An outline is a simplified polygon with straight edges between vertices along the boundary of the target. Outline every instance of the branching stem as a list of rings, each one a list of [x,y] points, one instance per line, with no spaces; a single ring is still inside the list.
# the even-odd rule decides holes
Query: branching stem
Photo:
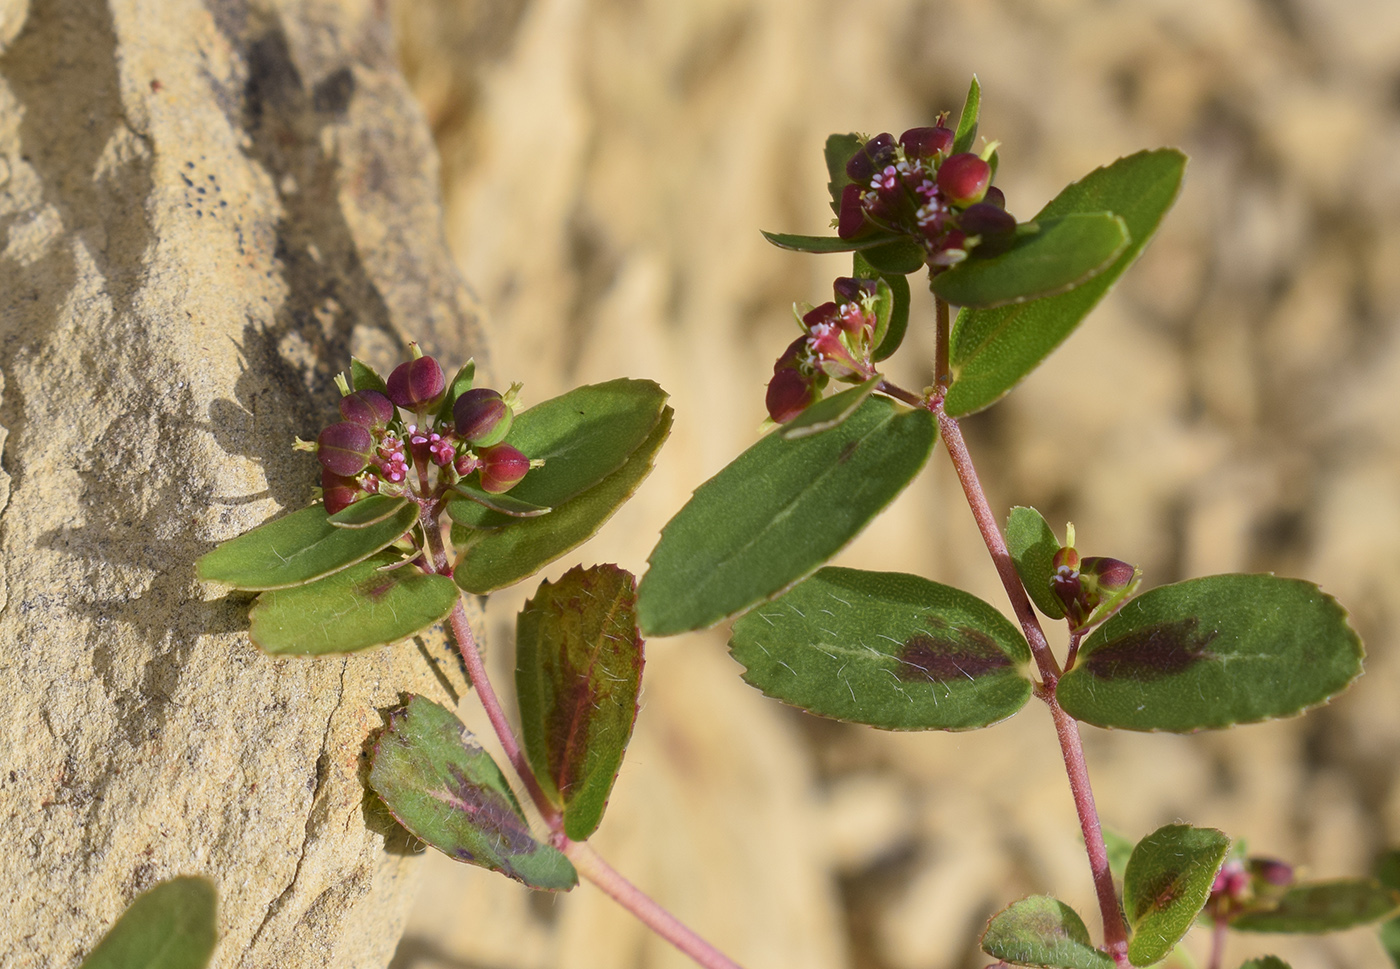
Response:
[[[1107,852],[1087,770],[1077,722],[1059,706],[1055,691],[1062,671],[1048,644],[982,488],[957,421],[943,411],[943,399],[948,385],[948,307],[941,299],[937,299],[936,393],[928,405],[937,417],[942,438],[955,467],[970,508],[1039,668],[1041,679],[1035,694],[1048,705],[1054,722],[1082,832],[1101,913],[1106,951],[1120,969],[1128,969],[1127,934],[1108,862]]]
[[[505,753],[551,832],[551,842],[569,858],[580,875],[592,882],[650,928],[705,969],[742,969],[737,964],[681,922],[660,904],[623,877],[585,843],[572,841],[564,834],[562,814],[545,795],[535,777],[491,684],[463,607],[459,601],[450,615],[449,621],[477,695],[489,718]]]

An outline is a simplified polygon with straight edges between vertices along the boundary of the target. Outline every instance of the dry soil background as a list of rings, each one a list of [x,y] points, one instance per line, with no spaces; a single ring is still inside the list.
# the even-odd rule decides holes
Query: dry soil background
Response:
[[[1328,708],[1305,718],[1194,738],[1087,731],[1088,753],[1105,822],[1132,837],[1179,818],[1220,827],[1319,876],[1361,873],[1381,846],[1400,842],[1400,644],[1394,631],[1400,615],[1400,341],[1400,5],[1388,0],[949,0],[423,0],[394,7],[401,59],[438,138],[450,244],[488,313],[495,378],[525,381],[528,402],[618,374],[656,379],[673,394],[677,430],[642,493],[579,557],[642,570],[658,529],[694,488],[754,440],[770,363],[791,337],[790,302],[824,300],[843,259],[794,256],[765,246],[759,228],[820,232],[827,223],[821,145],[829,131],[900,131],[958,107],[972,71],[984,85],[983,135],[1004,141],[1000,179],[1013,211],[1028,216],[1068,181],[1137,148],[1176,144],[1192,155],[1184,194],[1144,259],[1072,339],[1009,400],[966,424],[995,508],[1026,502],[1077,525],[1083,548],[1140,562],[1150,585],[1215,571],[1270,570],[1315,579],[1347,605],[1371,652],[1366,677]],[[597,843],[619,866],[752,969],[929,969],[981,965],[972,941],[993,910],[1030,892],[1056,892],[1098,923],[1048,717],[1034,705],[1006,724],[970,735],[901,735],[813,721],[764,699],[742,684],[719,631],[651,643],[638,732]],[[393,965],[398,969],[683,966],[682,960],[587,887],[563,898],[535,897],[498,877],[430,859],[428,882]],[[932,466],[839,560],[854,566],[914,571],[1004,601],[941,451]],[[1273,950],[1302,966],[1381,967],[1385,958],[1366,931],[1328,941],[1237,940],[1230,958]],[[494,664],[507,670],[512,611],[527,589],[493,602]],[[901,372],[915,385],[932,347],[917,331],[902,354]]]

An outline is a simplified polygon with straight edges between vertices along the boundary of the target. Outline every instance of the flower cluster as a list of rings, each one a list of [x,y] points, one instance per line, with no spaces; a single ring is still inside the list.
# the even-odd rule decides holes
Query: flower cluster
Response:
[[[1106,620],[1135,590],[1140,580],[1140,571],[1131,564],[1112,558],[1096,556],[1080,557],[1074,546],[1074,531],[1069,525],[1066,545],[1056,552],[1052,560],[1053,573],[1050,580],[1051,590],[1063,604],[1071,631],[1080,632]]]
[[[778,358],[767,390],[766,403],[771,418],[778,423],[789,421],[818,399],[829,378],[858,383],[875,375],[871,357],[877,320],[878,281],[871,279],[842,277],[834,282],[835,299],[802,313],[799,318],[803,333]]]
[[[514,420],[514,388],[505,395],[487,388],[473,388],[458,395],[449,413],[440,413],[448,390],[444,372],[434,357],[419,355],[414,344],[415,358],[398,366],[386,380],[383,391],[371,389],[351,390],[343,375],[336,378],[343,395],[339,404],[342,420],[325,428],[315,442],[298,445],[315,452],[322,467],[322,498],[327,511],[334,514],[367,494],[411,495],[426,499],[476,473],[481,490],[497,495],[515,486],[531,468],[531,461],[516,448],[503,442]],[[399,411],[414,415],[406,424]]]
[[[870,138],[847,162],[846,173],[852,182],[844,187],[839,209],[838,234],[842,239],[856,239],[878,230],[897,232],[917,240],[924,247],[930,267],[947,267],[962,261],[974,248],[980,256],[993,254],[1011,243],[1017,220],[1005,211],[1004,193],[991,185],[993,170],[989,160],[995,146],[989,146],[982,156],[968,152],[952,153],[955,133],[941,123],[937,126],[916,128],[903,132],[897,143],[889,132]]]

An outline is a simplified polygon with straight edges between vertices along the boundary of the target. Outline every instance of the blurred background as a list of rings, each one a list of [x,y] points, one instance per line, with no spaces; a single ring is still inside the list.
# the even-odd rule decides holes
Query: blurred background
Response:
[[[795,335],[790,303],[824,301],[850,258],[795,255],[767,246],[758,229],[822,233],[829,222],[821,148],[828,132],[898,132],[959,108],[973,71],[983,84],[982,136],[1003,141],[999,179],[1011,211],[1026,219],[1068,182],[1139,148],[1176,145],[1192,156],[1183,195],[1144,257],[1064,347],[1007,400],[963,425],[995,510],[1032,503],[1057,527],[1075,522],[1081,551],[1138,562],[1148,587],[1214,571],[1271,571],[1315,580],[1347,606],[1370,651],[1366,676],[1326,708],[1299,719],[1189,737],[1084,730],[1090,767],[1104,823],[1134,839],[1175,820],[1220,827],[1258,852],[1302,863],[1309,878],[1365,874],[1381,847],[1400,843],[1400,642],[1400,164],[1400,3],[1376,0],[406,0],[394,6],[400,58],[438,141],[448,235],[463,273],[486,309],[495,382],[524,381],[526,404],[617,375],[656,379],[672,394],[676,430],[642,491],[572,562],[617,562],[640,575],[659,529],[696,487],[756,439],[771,362]],[[1049,717],[1035,702],[1009,722],[972,734],[897,734],[815,720],[745,687],[721,629],[649,643],[642,714],[596,845],[616,866],[749,969],[951,969],[985,965],[975,942],[989,915],[1027,893],[1055,893],[1100,933],[1089,876]],[[556,898],[435,855],[394,969],[658,969],[689,964],[589,886]],[[966,588],[1005,609],[1005,600],[941,448],[925,473],[836,561],[856,567],[908,571]],[[1316,941],[1235,936],[1226,963],[1271,951],[1303,967],[1381,967],[1387,961],[1368,929]],[[917,285],[910,336],[891,370],[908,387],[928,382],[931,307]],[[490,663],[507,680],[514,613],[536,582],[492,597]]]

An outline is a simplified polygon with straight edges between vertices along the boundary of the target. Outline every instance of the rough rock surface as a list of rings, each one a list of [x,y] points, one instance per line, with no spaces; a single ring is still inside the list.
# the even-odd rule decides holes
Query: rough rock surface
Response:
[[[1221,827],[1263,852],[1304,862],[1316,878],[1363,873],[1380,846],[1400,844],[1400,423],[1400,98],[1400,5],[1388,0],[864,0],[419,0],[396,7],[401,56],[441,146],[450,241],[488,311],[496,370],[538,400],[576,383],[626,375],[657,380],[673,394],[677,429],[639,497],[577,558],[642,570],[659,528],[697,485],[753,442],[772,361],[793,336],[790,303],[823,301],[849,261],[777,252],[757,230],[820,232],[827,226],[821,144],[830,131],[898,132],[958,106],[973,70],[985,87],[983,135],[1002,140],[1000,182],[1015,213],[1031,214],[1068,181],[1137,148],[1177,144],[1192,156],[1184,195],[1147,255],[1066,346],[1008,400],[965,424],[994,507],[1034,503],[1058,525],[1074,520],[1084,549],[1141,563],[1149,586],[1207,572],[1272,570],[1318,581],[1348,607],[1370,650],[1367,675],[1326,709],[1295,720],[1185,738],[1087,730],[1089,763],[1106,822],[1134,838],[1177,818]],[[1002,726],[966,735],[890,734],[803,719],[745,688],[718,632],[651,643],[645,702],[600,848],[751,968],[938,969],[981,966],[974,940],[990,913],[1026,893],[1055,892],[1098,925],[1084,858],[1047,716],[1034,705]],[[585,888],[547,904],[489,875],[430,859],[434,879],[396,957],[396,969],[683,965]],[[845,565],[917,572],[1005,602],[945,459],[938,451],[929,471],[841,557]],[[1298,966],[1384,966],[1373,932],[1359,930],[1320,941],[1262,937],[1232,939],[1226,965],[1272,950]],[[926,304],[917,313],[897,375],[920,387],[932,352]],[[497,596],[502,637],[523,592]]]
[[[248,644],[245,597],[199,587],[191,563],[215,544],[309,499],[315,460],[290,450],[293,435],[313,435],[334,408],[332,376],[354,352],[389,363],[410,335],[454,357],[481,346],[476,311],[443,245],[433,144],[394,62],[383,8],[354,0],[13,0],[0,4],[0,362],[4,445],[0,495],[0,671],[0,964],[15,969],[74,966],[136,893],[175,873],[209,874],[221,891],[219,967],[384,966],[400,933],[414,865],[388,823],[367,804],[360,777],[362,744],[403,689],[449,699],[463,682],[442,641],[319,661],[267,658]]]

